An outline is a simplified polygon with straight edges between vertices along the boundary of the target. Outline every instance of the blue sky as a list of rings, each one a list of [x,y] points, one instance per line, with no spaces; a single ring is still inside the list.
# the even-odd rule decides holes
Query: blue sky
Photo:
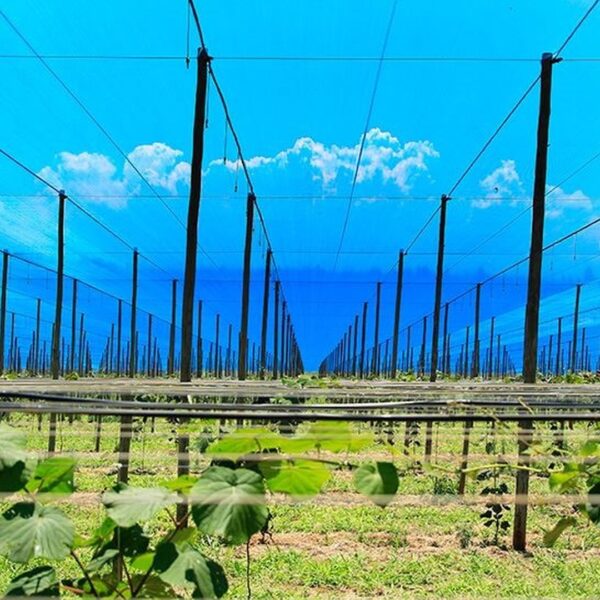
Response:
[[[540,53],[557,49],[591,2],[582,0],[518,1],[398,2],[386,57],[529,59],[505,61],[387,60],[382,67],[363,160],[340,257],[334,270],[355,162],[375,78],[378,61],[306,60],[239,60],[243,57],[379,57],[392,1],[306,0],[302,2],[198,0],[197,4],[214,69],[228,101],[266,221],[279,271],[308,365],[313,368],[344,331],[365,300],[372,300],[376,281],[384,280],[383,337],[390,335],[395,255],[411,240],[487,138],[538,73]],[[181,57],[176,60],[54,59],[47,61],[102,124],[180,218],[186,217],[195,71],[185,67],[187,13],[185,0],[91,2],[3,0],[0,7],[38,52],[47,55],[121,55]],[[80,203],[159,266],[143,266],[140,305],[167,319],[171,277],[182,278],[184,232],[177,220],[127,166],[123,158],[36,59],[11,57],[31,53],[4,21],[0,22],[0,67],[3,85],[0,95],[1,145],[29,166],[63,187]],[[527,254],[531,215],[527,213],[473,255],[462,256],[525,209],[531,196],[538,94],[536,88],[458,189],[448,208],[446,300]],[[226,322],[238,322],[246,186],[236,169],[232,138],[225,139],[223,114],[213,89],[210,93],[199,242],[211,257],[200,255],[199,295],[207,301],[207,317],[221,311]],[[597,99],[600,91],[600,62],[573,60],[599,57],[600,12],[594,12],[566,48],[563,62],[555,66],[548,183],[552,188],[600,151]],[[0,230],[5,248],[48,266],[54,266],[56,202],[31,178],[4,159],[0,163]],[[128,297],[129,250],[72,207],[68,208],[66,272],[115,295]],[[545,265],[547,319],[571,312],[573,284],[597,280],[598,228],[593,228],[557,248]],[[596,218],[600,191],[596,163],[591,163],[548,196],[547,243]],[[437,225],[435,220],[414,246],[407,262],[404,325],[431,311]],[[486,302],[483,318],[506,311],[506,330],[519,327],[525,267],[508,274]],[[257,340],[264,246],[255,228],[252,337]],[[34,280],[22,282],[20,312],[33,314],[33,299],[40,294]],[[459,336],[471,313],[472,293],[451,324]],[[106,323],[96,322],[98,340],[104,339]],[[194,54],[198,41],[192,29],[189,46]]]

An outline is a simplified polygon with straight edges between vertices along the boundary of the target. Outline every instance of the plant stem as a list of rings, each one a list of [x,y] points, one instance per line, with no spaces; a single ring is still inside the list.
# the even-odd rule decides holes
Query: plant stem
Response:
[[[251,592],[250,569],[250,538],[246,543],[246,580],[247,596],[247,600],[251,600],[252,592]]]
[[[71,550],[70,553],[73,558],[81,570],[86,580],[90,586],[90,590],[95,597],[100,597],[96,590],[89,574],[74,551],[75,550]]]

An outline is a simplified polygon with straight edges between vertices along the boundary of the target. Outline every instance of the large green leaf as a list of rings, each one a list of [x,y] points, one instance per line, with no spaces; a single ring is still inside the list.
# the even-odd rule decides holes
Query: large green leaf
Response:
[[[234,544],[245,542],[267,523],[268,511],[265,504],[264,485],[260,475],[247,469],[231,469],[223,467],[209,467],[191,491],[190,500],[193,505],[192,516],[199,529],[207,534],[219,536]]]
[[[194,596],[204,598],[219,598],[225,594],[228,588],[227,580],[222,568],[216,563],[207,559],[199,552],[191,547],[179,548],[173,543],[163,543],[158,546],[153,564],[153,568],[161,579],[174,587],[182,587],[194,591]]]
[[[38,504],[18,503],[5,512],[0,520],[0,553],[6,555],[11,561],[23,563],[34,557],[41,557],[51,559],[62,559],[68,555],[73,545],[74,537],[74,528],[72,522],[57,508]]]
[[[311,425],[305,435],[298,438],[304,437],[312,441],[315,448],[336,453],[343,452],[356,452],[372,444],[374,439],[372,432],[360,432],[348,422],[337,422],[319,421]]]
[[[119,490],[105,492],[102,499],[109,515],[120,527],[130,527],[139,522],[144,522],[153,518],[159,511],[168,506],[175,504],[178,500],[178,496],[168,490],[161,488],[138,488],[123,486]]]
[[[375,504],[384,507],[391,502],[392,498],[397,491],[399,484],[399,480],[397,471],[394,465],[388,462],[376,462],[374,463],[366,463],[357,469],[354,476],[354,481],[357,491],[371,498]]]
[[[13,492],[22,488],[26,483],[28,476],[27,468],[26,437],[24,433],[3,423],[0,423],[0,492]]]
[[[272,492],[286,493],[297,499],[312,496],[320,492],[323,486],[330,477],[330,470],[320,461],[301,459],[291,460],[266,460],[260,463],[259,467],[266,480],[267,485]]]
[[[552,491],[556,491],[563,492],[576,489],[579,483],[579,479],[581,472],[578,465],[574,463],[564,463],[562,471],[552,472],[549,477],[549,486]]]
[[[221,455],[232,460],[235,460],[246,454],[259,453],[266,449],[279,448],[281,442],[280,438],[277,434],[266,428],[242,428],[226,435],[221,439],[211,444],[205,452],[210,455]]]
[[[543,538],[543,542],[546,547],[552,547],[556,542],[562,533],[569,527],[576,525],[577,521],[575,517],[566,517],[560,519],[556,524],[553,529],[549,530],[545,532]]]
[[[588,491],[588,501],[585,507],[585,511],[591,521],[596,524],[600,524],[600,502],[598,499],[600,496],[600,478],[593,483]]]
[[[6,591],[6,597],[35,597],[39,598],[56,597],[60,596],[58,582],[54,568],[47,566],[40,566],[20,574],[11,581]]]
[[[26,488],[29,492],[36,493],[69,494],[74,491],[74,474],[76,463],[74,459],[67,457],[61,457],[55,456],[38,463],[31,478],[28,482]]]

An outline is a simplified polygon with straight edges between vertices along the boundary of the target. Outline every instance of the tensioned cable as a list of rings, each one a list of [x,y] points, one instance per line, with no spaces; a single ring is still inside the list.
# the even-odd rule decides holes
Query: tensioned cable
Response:
[[[333,269],[336,270],[339,258],[339,252],[341,251],[344,241],[352,206],[353,199],[359,173],[360,166],[363,154],[376,96],[383,64],[383,61],[380,60],[377,66],[374,82],[364,127],[362,134],[349,197],[337,252],[334,262]],[[382,49],[380,57],[384,58],[386,52],[397,6],[397,0],[394,0],[384,37]]]
[[[410,62],[485,63],[531,63],[538,62],[539,58],[526,57],[452,56],[387,56],[383,58],[375,56],[309,56],[287,55],[224,55],[211,57],[219,61],[294,62]],[[75,60],[124,61],[168,61],[197,60],[197,58],[180,55],[108,54],[39,54],[41,58],[48,60]],[[4,60],[17,60],[38,58],[27,54],[3,53],[0,58]],[[600,57],[574,57],[563,60],[567,62],[600,62]]]
[[[109,141],[118,152],[147,186],[150,189],[185,230],[185,225],[175,212],[167,204],[120,146],[108,131],[91,112],[87,107],[38,52],[28,40],[12,22],[1,9],[0,14],[9,26],[30,50],[40,61],[45,68],[90,119]]]

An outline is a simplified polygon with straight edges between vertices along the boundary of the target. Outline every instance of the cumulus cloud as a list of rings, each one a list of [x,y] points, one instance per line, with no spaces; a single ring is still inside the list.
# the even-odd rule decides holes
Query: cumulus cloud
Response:
[[[516,167],[515,160],[502,160],[501,165],[480,181],[480,185],[485,194],[484,198],[479,198],[472,201],[472,205],[478,208],[487,208],[501,202],[503,197],[512,197],[517,200],[523,193],[522,182]]]
[[[109,156],[98,153],[83,152],[76,154],[67,151],[57,154],[57,165],[44,167],[37,173],[57,187],[65,189],[69,195],[85,197],[91,201],[107,204],[115,208],[120,208],[126,204],[127,197],[138,194],[143,188],[143,183],[129,162],[124,161],[120,169]],[[181,160],[182,152],[159,141],[151,144],[136,146],[128,155],[129,160],[158,192],[176,193],[178,186],[188,184],[190,175],[190,164]]]
[[[576,210],[591,211],[593,207],[592,199],[581,190],[577,190],[571,193],[567,193],[560,187],[547,185],[546,217],[551,218],[558,218],[564,215],[565,209]]]
[[[380,178],[385,183],[391,183],[404,192],[410,190],[413,178],[428,170],[428,160],[440,156],[431,141],[409,141],[403,143],[389,132],[377,128],[373,128],[367,132],[360,166],[357,175],[357,183],[362,183]],[[301,137],[290,147],[271,156],[254,156],[246,161],[249,170],[269,167],[282,168],[290,166],[293,162],[309,166],[313,180],[320,182],[324,188],[332,188],[341,178],[353,176],[355,170],[362,138],[354,146],[328,145],[308,137]],[[227,160],[224,166],[232,172],[239,168],[239,162]],[[210,163],[211,167],[223,166],[223,162],[218,159]]]

